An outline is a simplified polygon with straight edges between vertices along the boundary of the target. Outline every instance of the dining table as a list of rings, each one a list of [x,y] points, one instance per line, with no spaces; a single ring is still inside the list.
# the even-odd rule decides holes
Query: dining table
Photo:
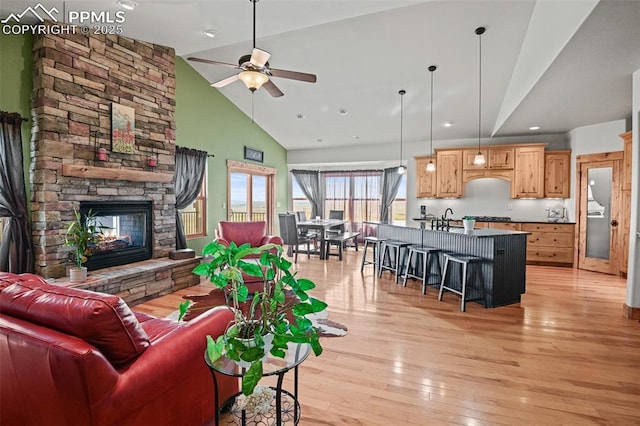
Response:
[[[321,260],[325,260],[326,250],[326,231],[331,228],[346,224],[349,221],[341,219],[312,219],[310,220],[297,222],[298,229],[303,230],[313,230],[318,231],[318,239],[320,246],[320,250],[319,255]]]

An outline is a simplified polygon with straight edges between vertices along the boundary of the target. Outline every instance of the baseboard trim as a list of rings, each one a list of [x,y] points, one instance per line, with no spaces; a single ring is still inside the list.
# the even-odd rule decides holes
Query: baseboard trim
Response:
[[[640,307],[631,307],[629,306],[625,303],[623,306],[624,315],[627,319],[636,320],[640,320]]]

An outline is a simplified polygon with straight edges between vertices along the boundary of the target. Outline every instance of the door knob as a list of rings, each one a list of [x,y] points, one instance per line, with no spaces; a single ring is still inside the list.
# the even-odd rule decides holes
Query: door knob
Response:
[[[612,220],[610,224],[612,224],[610,225],[614,227],[618,226],[618,221],[614,219],[615,220]]]

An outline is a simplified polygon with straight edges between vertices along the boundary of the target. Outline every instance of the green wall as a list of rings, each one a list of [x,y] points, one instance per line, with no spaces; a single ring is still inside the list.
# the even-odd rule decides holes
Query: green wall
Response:
[[[18,35],[6,35],[0,32],[0,110],[8,112],[17,112],[30,120],[22,124],[23,157],[28,204],[30,199],[30,191],[28,185],[29,168],[30,160],[29,155],[30,149],[29,145],[31,134],[31,124],[30,103],[32,88],[32,70],[33,66],[32,43],[32,34]]]
[[[199,253],[207,242],[214,238],[218,221],[226,219],[226,210],[227,180],[226,159],[243,161],[244,145],[263,150],[265,160],[263,165],[276,168],[276,203],[281,206],[278,210],[286,210],[288,193],[287,176],[287,154],[285,149],[219,92],[181,58],[176,58],[176,145],[203,150],[215,155],[208,163],[207,237],[188,240],[188,245]],[[17,112],[30,119],[30,103],[32,87],[32,35],[0,35],[0,109],[11,112]],[[31,120],[23,125],[23,140],[25,160],[25,171],[28,178]]]
[[[188,245],[199,253],[206,244],[215,237],[215,229],[219,220],[226,220],[226,208],[222,206],[227,200],[227,172],[226,163],[227,159],[243,161],[245,145],[262,150],[264,154],[264,166],[276,168],[276,204],[282,206],[276,210],[286,210],[288,193],[287,176],[287,154],[285,149],[217,90],[181,58],[176,58],[176,145],[203,150],[215,155],[208,163],[207,237],[188,240]]]

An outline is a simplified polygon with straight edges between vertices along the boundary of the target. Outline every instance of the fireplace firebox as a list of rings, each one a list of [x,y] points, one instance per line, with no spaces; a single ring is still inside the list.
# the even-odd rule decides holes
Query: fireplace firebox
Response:
[[[143,201],[135,202],[113,202],[80,202],[80,212],[84,218],[91,211],[96,214],[97,222],[107,228],[103,230],[102,235],[97,244],[91,247],[91,253],[86,264],[88,271],[150,259],[152,255],[152,202]]]

